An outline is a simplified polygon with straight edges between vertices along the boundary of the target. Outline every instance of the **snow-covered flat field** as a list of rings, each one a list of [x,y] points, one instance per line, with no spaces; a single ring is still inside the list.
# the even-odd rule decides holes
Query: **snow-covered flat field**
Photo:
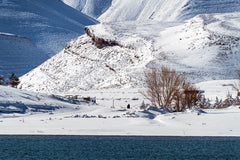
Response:
[[[239,122],[240,118],[240,109],[237,107],[230,107],[230,108],[218,110],[207,110],[206,113],[199,115],[195,112],[189,111],[190,112],[158,115],[153,119],[140,117],[134,118],[115,118],[111,117],[103,118],[90,118],[72,117],[75,115],[81,114],[81,112],[64,113],[51,115],[47,114],[27,115],[14,118],[1,118],[0,126],[1,126],[0,134],[29,134],[33,135],[37,134],[56,135],[132,135],[177,136],[240,136]],[[114,114],[121,114],[125,111],[119,111]]]
[[[239,106],[233,106],[222,109],[210,109],[200,110],[194,109],[181,113],[168,113],[152,108],[145,110],[139,109],[142,103],[148,104],[149,103],[139,92],[145,89],[112,89],[100,90],[80,91],[74,95],[96,97],[97,104],[85,102],[74,102],[59,96],[47,95],[24,91],[7,87],[0,87],[0,106],[1,110],[10,111],[0,113],[0,134],[20,134],[43,135],[129,135],[174,136],[240,136],[240,126],[238,122],[240,121],[240,110]],[[238,81],[232,80],[222,80],[220,81],[213,81],[198,83],[197,87],[205,91],[205,95],[213,102],[216,96],[220,98],[224,99],[228,93],[234,96],[237,94],[232,88],[232,84]],[[22,112],[23,105],[27,108]],[[20,113],[17,112],[11,113],[11,111],[22,111]],[[129,103],[131,108],[127,109]]]

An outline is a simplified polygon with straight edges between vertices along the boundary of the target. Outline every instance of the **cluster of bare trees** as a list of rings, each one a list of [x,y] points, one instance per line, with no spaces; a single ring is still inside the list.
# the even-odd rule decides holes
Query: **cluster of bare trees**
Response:
[[[199,92],[196,87],[191,84],[186,82],[186,80],[185,76],[177,74],[175,70],[164,66],[162,66],[160,70],[153,69],[145,72],[145,80],[147,89],[146,92],[142,92],[142,93],[154,106],[159,108],[163,107],[169,111],[175,111],[179,112],[183,111],[187,108],[191,108],[194,104],[195,105],[199,98]]]
[[[6,84],[12,87],[16,88],[17,86],[20,82],[19,78],[13,73],[12,73],[8,80],[7,79],[6,83],[3,76],[0,76],[0,85],[2,85]]]

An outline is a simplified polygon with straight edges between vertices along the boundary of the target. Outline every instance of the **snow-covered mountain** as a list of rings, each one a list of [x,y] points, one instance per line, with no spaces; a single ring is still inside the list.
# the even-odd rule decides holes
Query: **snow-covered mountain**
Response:
[[[209,1],[205,0],[180,0],[182,1],[170,0],[135,0],[62,0],[63,2],[72,7],[92,17],[97,18],[102,22],[123,21],[148,20],[150,19],[164,21],[179,21],[188,19],[192,18],[197,15],[202,14],[217,13],[240,12],[240,1],[236,0],[213,0]]]
[[[6,79],[12,72],[14,73],[18,76],[20,76],[28,72],[39,65],[43,62],[49,58],[49,57],[40,50],[32,43],[30,39],[16,35],[4,33],[0,33],[0,75],[4,76]]]
[[[76,9],[89,16],[94,18],[98,18],[101,15],[111,6],[112,0],[62,0],[64,3]]]
[[[0,0],[0,42],[1,40],[0,47],[0,74],[6,77],[13,72],[19,76],[21,76],[42,63],[46,60],[60,51],[71,40],[83,34],[85,25],[89,25],[97,23],[97,21],[68,6],[62,2],[57,0],[50,0],[52,1],[44,0]]]
[[[54,55],[60,51],[70,40],[77,37],[84,33],[84,26],[89,25],[96,24],[97,21],[68,6],[61,1],[57,0],[6,0],[0,0],[0,32],[9,33],[29,38],[36,46],[38,48],[42,50],[46,53],[50,55]]]
[[[186,75],[191,82],[198,82],[206,80],[237,78],[237,71],[240,67],[240,13],[227,13],[225,14],[206,14],[197,16],[183,23],[150,21],[140,22],[123,22],[103,24],[86,27],[86,34],[74,40],[67,45],[64,50],[34,70],[23,76],[19,88],[50,93],[76,93],[81,90],[97,89],[119,87],[143,87],[144,79],[143,73],[146,68],[157,68],[162,65],[167,65]]]
[[[100,16],[99,20],[103,22],[122,21],[148,20],[150,19],[164,21],[174,21],[185,20],[193,17],[200,14],[219,13],[224,13],[240,11],[240,1],[238,0],[180,0],[124,0],[112,0],[112,4],[109,8],[104,14]]]

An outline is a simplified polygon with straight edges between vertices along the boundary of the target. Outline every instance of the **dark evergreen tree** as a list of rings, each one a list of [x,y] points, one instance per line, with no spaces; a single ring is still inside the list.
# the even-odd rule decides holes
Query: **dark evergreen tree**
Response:
[[[0,76],[0,85],[4,85],[4,77],[2,76]]]
[[[11,85],[9,86],[16,88],[17,86],[20,82],[19,78],[18,78],[13,72],[9,78],[9,82],[8,80],[7,85]]]

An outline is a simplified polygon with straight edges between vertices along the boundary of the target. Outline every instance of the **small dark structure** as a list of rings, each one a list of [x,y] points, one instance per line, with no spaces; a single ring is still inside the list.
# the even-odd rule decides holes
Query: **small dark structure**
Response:
[[[127,109],[130,109],[130,104],[128,104],[127,107]]]
[[[94,97],[95,98],[87,97],[83,97],[83,100],[86,101],[96,103],[96,98]]]
[[[76,100],[89,102],[96,103],[96,97],[83,97],[79,95],[66,95],[65,97],[69,99],[71,99]]]

